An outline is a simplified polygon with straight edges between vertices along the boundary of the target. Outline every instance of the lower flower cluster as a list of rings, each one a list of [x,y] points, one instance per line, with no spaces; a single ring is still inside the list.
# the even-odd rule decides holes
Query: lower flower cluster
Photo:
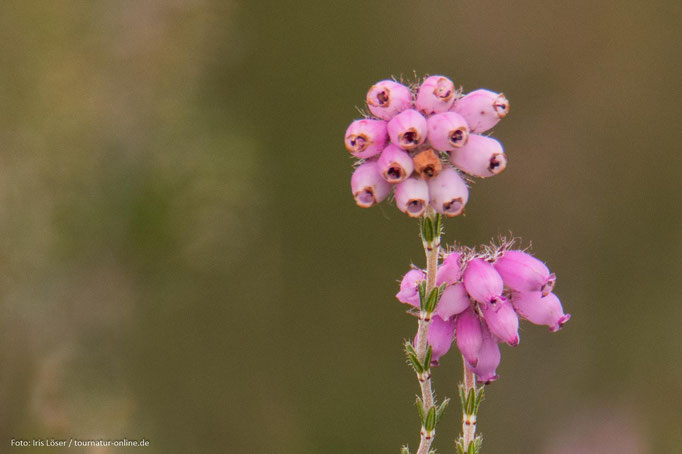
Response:
[[[444,287],[431,320],[427,341],[432,349],[432,365],[438,365],[438,360],[447,353],[454,339],[469,368],[475,373],[479,381],[486,383],[497,380],[496,370],[501,360],[499,342],[514,346],[519,344],[519,316],[535,324],[548,326],[551,332],[557,332],[570,318],[570,314],[565,314],[559,299],[553,292],[556,281],[556,277],[543,262],[524,251],[511,249],[512,243],[505,243],[496,247],[484,246],[480,252],[466,248],[452,251],[445,255],[436,275],[436,285]],[[420,304],[419,285],[427,277],[422,269],[413,269],[404,275],[397,298],[400,302],[419,308]]]

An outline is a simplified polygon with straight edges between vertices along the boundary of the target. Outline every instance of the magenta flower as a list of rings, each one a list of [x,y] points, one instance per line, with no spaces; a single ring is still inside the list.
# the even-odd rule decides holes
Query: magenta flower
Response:
[[[398,114],[388,122],[387,129],[389,137],[392,143],[405,150],[411,150],[424,143],[427,136],[427,122],[425,118],[415,110],[409,109]]]
[[[400,290],[396,296],[399,301],[416,307],[420,306],[418,286],[420,282],[426,279],[426,275],[424,271],[419,269],[412,269],[404,275],[400,285]]]
[[[466,268],[463,273],[463,280],[465,288],[474,301],[483,304],[495,304],[500,301],[503,290],[503,281],[495,269],[492,264],[481,258],[474,258],[468,262]]]
[[[457,100],[451,109],[463,116],[466,120],[472,132],[481,133],[487,131],[493,127],[503,118],[509,113],[509,103],[505,96],[485,89],[478,89]]]
[[[543,294],[543,290],[554,284],[555,278],[542,262],[523,251],[509,250],[513,243],[504,243],[500,246],[485,246],[481,252],[465,248],[446,253],[436,272],[436,285],[444,287],[433,314],[443,322],[452,322],[451,327],[458,347],[470,368],[478,377],[479,381],[490,382],[497,378],[496,369],[500,361],[500,354],[498,343],[503,342],[511,346],[519,346],[519,316],[535,324],[548,326],[552,332],[558,331],[570,318],[570,314],[565,314],[559,300],[553,293]],[[419,294],[419,284],[427,278],[424,270],[412,269],[404,276],[397,296],[400,301],[416,308],[420,307]],[[446,325],[440,324],[438,329],[445,329]],[[446,336],[441,332],[438,336]]]
[[[430,116],[427,121],[428,133],[428,137],[430,142],[433,147],[441,151],[452,151],[463,146],[467,143],[469,136],[469,129],[467,123],[461,115],[453,112],[445,112]]]
[[[453,320],[447,321],[436,315],[432,318],[427,337],[427,342],[432,348],[432,353],[431,366],[439,366],[439,359],[449,351],[455,336],[455,323]],[[414,345],[417,345],[418,341],[418,334],[414,339]]]
[[[456,216],[462,213],[468,200],[469,192],[467,185],[461,176],[453,168],[446,168],[440,172],[437,176],[429,180],[428,184],[431,206],[439,213],[449,217]]]
[[[414,164],[412,159],[407,152],[390,143],[382,152],[378,160],[379,171],[383,177],[387,182],[396,184],[408,178],[412,173],[414,169]]]
[[[429,203],[429,189],[425,180],[419,178],[411,177],[397,184],[395,188],[395,198],[398,209],[412,217],[419,217],[423,215]]]
[[[363,207],[369,207],[384,200],[390,192],[391,187],[390,183],[386,182],[379,172],[376,161],[367,161],[356,168],[351,178],[351,186],[352,192],[358,206]]]
[[[479,354],[481,349],[484,329],[478,316],[474,311],[473,307],[469,307],[466,311],[462,312],[456,319],[456,337],[458,347],[466,361],[471,365],[475,367],[478,363],[479,359]]]
[[[451,80],[444,76],[436,75],[425,78],[418,88],[416,84],[410,87],[391,80],[384,80],[373,85],[367,94],[367,106],[372,116],[352,122],[346,131],[345,144],[352,155],[361,159],[374,158],[379,155],[379,173],[395,192],[395,199],[406,203],[397,204],[399,209],[413,217],[422,216],[430,206],[438,213],[448,216],[462,215],[469,196],[469,189],[459,172],[483,178],[498,174],[506,168],[507,158],[499,142],[489,137],[470,133],[487,131],[502,118],[510,106],[503,95],[481,89],[462,97]],[[424,185],[408,184],[410,191],[396,187],[411,178],[429,183],[428,196],[412,197],[411,191]],[[374,195],[366,193],[360,197],[359,207],[369,207],[381,201],[375,188]],[[358,202],[357,190],[353,188],[354,196]]]
[[[412,104],[412,95],[409,88],[401,84],[391,80],[383,80],[371,87],[366,98],[367,104],[372,114],[381,119],[389,121],[396,115],[406,109],[410,108]]]
[[[507,159],[500,142],[490,137],[474,134],[470,134],[466,144],[449,152],[449,161],[459,169],[464,172],[472,176],[484,178],[497,175],[506,169]]]
[[[571,314],[564,314],[562,306],[558,298],[553,293],[543,296],[541,292],[512,292],[511,302],[518,314],[532,323],[540,325],[545,325],[549,326],[551,332],[556,332],[571,318]]]
[[[454,85],[451,80],[446,77],[438,75],[427,77],[419,88],[416,101],[416,109],[427,115],[447,111],[454,104],[456,92]]]
[[[345,139],[345,144],[350,153],[359,158],[368,158],[381,153],[388,141],[387,125],[386,121],[365,119],[363,120],[357,120],[351,123],[346,132]]]
[[[506,287],[521,292],[532,292],[541,291],[543,296],[547,296],[553,289],[556,282],[556,276],[550,272],[546,265],[541,261],[526,252],[518,250],[507,251],[495,261],[493,265],[502,278]]]
[[[461,313],[471,306],[471,302],[467,293],[464,287],[461,283],[455,283],[457,284],[447,286],[443,292],[436,308],[436,314],[445,320],[448,320],[454,316]]]
[[[470,370],[474,372],[480,382],[489,383],[496,380],[498,377],[496,370],[500,363],[501,359],[501,355],[497,341],[493,335],[487,330],[483,328],[481,347],[478,353],[478,362],[475,366],[471,364],[468,365]]]

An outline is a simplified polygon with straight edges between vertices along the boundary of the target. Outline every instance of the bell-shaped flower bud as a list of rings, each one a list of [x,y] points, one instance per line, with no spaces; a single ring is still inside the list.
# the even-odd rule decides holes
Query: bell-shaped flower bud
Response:
[[[495,338],[486,328],[482,328],[482,341],[478,359],[478,364],[474,367],[469,367],[476,375],[479,381],[486,384],[496,380],[498,377],[496,370],[499,365],[501,358],[499,347]]]
[[[429,194],[427,182],[419,178],[411,177],[395,185],[395,199],[398,209],[412,217],[418,217],[422,216],[429,204]]]
[[[467,143],[462,147],[449,152],[449,159],[452,164],[464,172],[470,175],[483,178],[499,174],[506,168],[507,162],[506,156],[500,142],[493,138],[476,134],[470,134]]]
[[[503,94],[496,93],[485,89],[479,89],[469,93],[456,101],[451,109],[463,116],[466,120],[472,132],[482,133],[492,128],[503,118],[509,113],[509,102]]]
[[[454,102],[456,93],[454,85],[451,80],[446,77],[438,75],[434,75],[426,78],[419,88],[416,100],[416,108],[420,111],[427,115],[435,113],[448,111]]]
[[[428,180],[439,174],[443,166],[439,156],[431,149],[427,149],[416,154],[413,159],[415,170],[419,176],[421,176],[424,180]]]
[[[501,296],[503,291],[503,283],[502,279],[493,266],[488,262],[480,258],[474,258],[468,262],[463,273],[463,282],[466,289],[471,298],[484,305],[490,304],[494,305],[503,300]]]
[[[427,343],[432,347],[432,353],[431,366],[439,366],[439,359],[449,351],[455,336],[455,324],[454,320],[448,321],[444,320],[438,316],[434,315],[429,326],[427,337]],[[414,345],[418,345],[418,334],[414,340]]]
[[[378,170],[377,161],[367,161],[356,168],[351,177],[351,187],[354,198],[358,206],[366,208],[381,202],[389,195],[391,188],[391,184],[386,181],[381,175]]]
[[[523,251],[517,250],[505,251],[502,256],[495,261],[494,266],[508,288],[521,292],[530,292],[541,291],[543,296],[547,296],[553,289],[556,282],[556,278],[555,274],[551,273],[547,267],[542,261]]]
[[[410,150],[424,143],[427,136],[427,123],[425,118],[415,110],[409,109],[403,111],[395,116],[388,122],[387,129],[389,137],[392,143],[406,150]]]
[[[458,283],[453,285],[449,285],[443,290],[435,311],[436,314],[445,320],[448,320],[454,316],[464,311],[471,306],[471,302],[466,291],[462,283]]]
[[[451,285],[458,283],[461,279],[462,275],[460,260],[461,256],[458,252],[450,252],[444,259],[441,265],[438,267],[436,277],[436,285],[439,286],[444,283]]]
[[[511,303],[503,298],[498,304],[492,305],[481,305],[481,310],[486,323],[490,331],[496,336],[511,346],[517,346],[519,342],[519,336],[518,332],[519,324],[518,317]]]
[[[454,169],[447,167],[440,172],[437,176],[429,180],[428,184],[431,204],[435,210],[439,213],[449,217],[457,216],[462,213],[467,202],[469,193],[468,188],[464,180]]]
[[[482,343],[482,325],[478,317],[471,306],[456,317],[456,339],[457,345],[463,356],[470,365],[474,367],[479,363],[479,354]]]
[[[382,152],[378,160],[378,167],[380,172],[384,179],[390,183],[396,184],[408,178],[412,173],[414,169],[413,160],[407,152],[390,143]]]
[[[350,153],[356,157],[364,159],[374,156],[382,152],[388,140],[387,123],[381,120],[364,119],[353,121],[348,128],[345,137],[345,144]]]
[[[377,83],[371,87],[367,95],[366,99],[370,112],[377,117],[387,121],[392,119],[396,115],[404,110],[411,108],[412,104],[412,95],[408,87],[391,80],[384,80]]]
[[[541,292],[514,292],[511,297],[511,301],[518,314],[524,318],[535,324],[549,326],[551,332],[556,332],[571,318],[571,314],[565,314],[559,299],[553,292],[543,297]]]
[[[418,285],[419,287],[420,282],[426,280],[426,274],[423,270],[417,269],[412,269],[403,276],[400,286],[400,291],[396,294],[396,298],[401,302],[416,307],[420,307],[420,299]]]
[[[433,147],[441,151],[451,151],[461,147],[467,143],[469,136],[469,128],[464,118],[460,115],[454,112],[444,112],[430,116],[427,120],[428,134],[428,140]]]

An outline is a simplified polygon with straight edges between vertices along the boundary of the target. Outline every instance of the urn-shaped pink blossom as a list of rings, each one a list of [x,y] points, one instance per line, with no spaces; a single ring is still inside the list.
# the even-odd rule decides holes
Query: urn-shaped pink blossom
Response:
[[[464,172],[470,175],[483,178],[499,174],[506,168],[507,160],[500,142],[490,137],[477,134],[470,134],[467,143],[461,147],[449,152],[449,159],[451,163]]]
[[[418,286],[420,282],[426,279],[426,275],[424,271],[419,269],[412,269],[403,276],[400,286],[400,290],[396,296],[399,301],[416,307],[420,307],[420,300]]]
[[[415,110],[411,109],[407,109],[398,114],[388,122],[387,129],[389,137],[392,143],[405,150],[410,150],[424,143],[427,136],[427,123],[425,118]]]
[[[412,103],[412,95],[408,87],[391,80],[383,80],[372,86],[368,92],[366,99],[369,109],[373,115],[384,120],[389,120],[402,111],[411,107]]]
[[[438,75],[434,75],[426,78],[420,87],[417,95],[416,104],[416,108],[423,113],[428,115],[433,113],[444,112],[448,110],[454,102],[456,93],[454,85],[450,79],[446,77]]]
[[[528,292],[541,291],[544,297],[549,294],[553,289],[556,281],[556,277],[547,267],[542,261],[523,251],[517,250],[510,250],[505,252],[502,256],[495,261],[494,266],[508,288],[522,292]]]
[[[446,286],[442,293],[439,301],[437,305],[435,313],[445,320],[448,320],[454,316],[464,311],[471,306],[471,302],[466,291],[461,283]]]
[[[456,284],[461,280],[462,274],[460,260],[461,256],[458,252],[454,251],[445,256],[441,264],[438,268],[436,276],[436,285],[439,286],[444,283],[451,284]]]
[[[496,336],[511,346],[517,346],[519,343],[519,336],[518,332],[519,324],[518,317],[511,303],[502,298],[496,305],[481,305],[481,310],[486,323],[490,331]]]
[[[488,262],[480,258],[474,258],[468,262],[463,273],[463,282],[466,289],[471,298],[482,304],[495,304],[503,299],[501,297],[503,290],[503,283],[502,279],[493,266]]]
[[[367,161],[356,168],[351,178],[351,187],[354,198],[358,206],[366,208],[380,202],[386,198],[390,192],[392,186],[379,173],[376,161]]]
[[[466,120],[472,132],[482,133],[492,128],[503,118],[509,113],[509,103],[504,95],[484,89],[479,89],[469,93],[456,101],[451,109],[463,116]]]
[[[367,119],[353,121],[347,129],[345,137],[345,143],[346,147],[353,156],[360,158],[369,158],[381,153],[388,141],[387,126],[386,121]]]
[[[524,318],[535,324],[548,326],[551,332],[556,332],[571,318],[570,314],[565,314],[559,299],[553,292],[543,297],[541,292],[514,292],[511,297],[511,301],[518,314]]]
[[[467,362],[474,367],[478,364],[480,351],[483,337],[482,332],[483,328],[479,318],[476,314],[471,306],[456,317],[456,341],[459,349]]]
[[[427,336],[427,342],[432,348],[432,356],[431,365],[438,366],[440,358],[448,352],[455,337],[455,324],[454,320],[447,321],[434,314],[430,324]],[[415,336],[414,342],[416,346],[418,342],[418,336]]]
[[[470,368],[476,375],[478,380],[483,383],[489,383],[496,380],[498,377],[496,370],[499,365],[501,358],[499,347],[495,338],[487,329],[483,329],[481,346],[478,357],[478,362],[476,366]]]
[[[398,183],[408,178],[412,173],[414,169],[413,160],[407,152],[390,143],[382,152],[378,160],[378,165],[379,171],[385,180],[394,184]]]
[[[419,178],[411,177],[395,185],[395,199],[398,209],[412,217],[419,217],[423,215],[429,204],[429,189],[427,183]]]
[[[444,112],[438,114],[432,115],[427,119],[428,135],[428,140],[433,147],[441,151],[451,151],[461,147],[467,143],[469,135],[469,129],[464,118],[458,114],[453,112]]]
[[[468,188],[464,180],[454,169],[448,167],[443,169],[434,177],[429,180],[428,186],[432,207],[439,213],[449,217],[457,216],[462,213],[468,200],[469,192]]]

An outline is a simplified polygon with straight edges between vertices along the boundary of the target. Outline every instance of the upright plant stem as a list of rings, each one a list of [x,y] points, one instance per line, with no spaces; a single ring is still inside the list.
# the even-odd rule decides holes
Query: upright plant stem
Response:
[[[463,409],[462,433],[465,447],[468,447],[470,443],[474,441],[476,429],[476,413],[472,414],[468,414],[467,410]],[[474,373],[467,367],[466,361],[463,357],[463,369],[464,371],[463,384],[465,395],[469,395],[471,389],[476,390],[476,378]]]
[[[437,233],[430,242],[422,236],[426,259],[426,292],[427,296],[435,286],[441,235],[440,224],[436,229]],[[423,313],[420,313],[418,330],[418,342],[416,346],[416,351],[418,359],[423,363],[426,356],[427,348],[427,339],[430,322],[430,317]],[[419,379],[422,396],[423,407],[425,415],[434,405],[434,399],[431,384],[431,376],[429,367]],[[435,432],[430,433],[422,426],[420,443],[417,454],[428,454]],[[430,207],[425,216],[430,218],[432,222],[436,222],[436,216]]]

